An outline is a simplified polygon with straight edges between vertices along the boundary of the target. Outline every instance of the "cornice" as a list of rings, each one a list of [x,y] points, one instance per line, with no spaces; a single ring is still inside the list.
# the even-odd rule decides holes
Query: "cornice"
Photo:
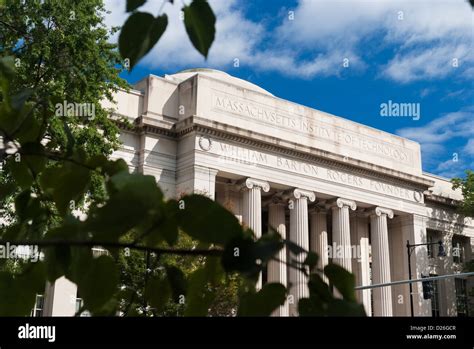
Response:
[[[433,203],[437,205],[448,207],[451,209],[455,209],[460,205],[461,201],[449,198],[448,198],[438,195],[427,193],[424,194],[425,200],[425,202],[429,202]]]
[[[413,189],[422,190],[434,186],[434,181],[418,176],[409,174],[385,167],[326,151],[301,145],[293,142],[289,142],[270,136],[209,120],[196,116],[191,116],[174,124],[170,129],[164,129],[159,126],[155,126],[143,124],[138,127],[138,129],[148,133],[160,134],[178,139],[187,135],[193,132],[205,134],[217,138],[232,141],[244,145],[249,145],[255,148],[274,152],[303,160],[307,160],[314,163],[331,167],[337,170],[346,171],[356,175],[358,174],[376,179],[381,179],[396,184],[407,186]],[[294,150],[285,145],[281,143],[286,143],[293,146]]]

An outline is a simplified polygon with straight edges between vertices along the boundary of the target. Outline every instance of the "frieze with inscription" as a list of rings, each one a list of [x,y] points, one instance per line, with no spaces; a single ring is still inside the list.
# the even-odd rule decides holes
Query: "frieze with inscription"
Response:
[[[283,171],[320,179],[335,183],[343,184],[351,187],[364,189],[369,191],[386,195],[414,202],[423,202],[423,196],[421,192],[389,183],[330,168],[319,164],[315,164],[300,160],[292,159],[278,155],[259,151],[217,141],[212,142],[216,143],[209,152],[218,155],[217,163],[228,162],[235,164],[242,164],[251,166],[268,167]]]
[[[409,165],[413,165],[413,160],[414,156],[412,150],[400,147],[375,138],[357,133],[338,126],[327,124],[320,120],[316,120],[294,113],[290,113],[284,110],[263,105],[257,102],[252,102],[246,101],[237,97],[221,93],[214,91],[212,98],[213,102],[212,107],[215,110],[220,110],[228,112],[264,123],[287,129],[300,131],[307,135],[317,138],[324,141],[346,146],[365,152],[371,153],[388,159],[393,160]]]

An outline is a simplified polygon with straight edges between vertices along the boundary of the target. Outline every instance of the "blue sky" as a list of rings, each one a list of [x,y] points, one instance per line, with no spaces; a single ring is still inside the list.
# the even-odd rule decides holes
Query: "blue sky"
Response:
[[[206,67],[223,70],[230,74],[255,83],[279,97],[415,140],[422,144],[423,170],[446,177],[461,176],[465,169],[474,169],[474,24],[473,13],[467,0],[343,0],[305,0],[293,1],[271,0],[210,0],[217,17],[217,35],[206,61],[195,51],[186,35],[179,17],[180,1],[163,6],[169,17],[168,29],[155,47],[131,73],[124,73],[123,77],[132,83],[151,73],[158,75],[173,73],[187,68]],[[389,101],[400,103],[419,103],[421,117],[381,117],[381,104]],[[123,0],[106,0],[106,8],[112,12],[105,18],[108,25],[121,25],[126,17]],[[160,0],[149,0],[142,10],[156,14],[161,4]],[[239,61],[239,67],[234,66],[236,57]]]

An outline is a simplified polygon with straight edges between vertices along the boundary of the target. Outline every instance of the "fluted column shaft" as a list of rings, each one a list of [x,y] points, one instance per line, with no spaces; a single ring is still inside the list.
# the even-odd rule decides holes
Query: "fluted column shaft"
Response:
[[[328,245],[327,222],[327,215],[326,211],[319,210],[311,212],[310,217],[310,250],[318,254],[319,257],[317,265],[318,269],[323,269],[328,263]],[[323,280],[327,282],[327,278],[323,275]]]
[[[300,246],[305,250],[309,250],[308,201],[314,201],[315,197],[314,193],[306,190],[295,189],[293,192],[293,202],[290,206],[290,240]],[[290,296],[293,296],[293,302],[290,302],[290,315],[294,316],[298,314],[298,308],[297,308],[299,299],[309,297],[309,292],[307,284],[308,280],[305,274],[293,268],[290,268],[289,272],[290,284],[291,282]],[[305,258],[305,254],[301,254],[291,257],[300,262],[303,262]]]
[[[262,234],[262,222],[261,191],[268,192],[270,187],[267,182],[255,179],[249,178],[243,183],[243,200],[242,219],[244,224],[254,232],[256,239],[260,238]],[[260,275],[256,285],[258,291],[262,285],[261,275]]]
[[[371,226],[372,265],[372,278],[373,284],[386,283],[391,282],[388,232],[387,218],[393,218],[393,213],[391,210],[377,207],[370,216]],[[374,316],[393,316],[392,296],[391,287],[379,287],[373,289]]]
[[[338,198],[332,208],[332,222],[333,258],[333,262],[341,266],[350,272],[352,271],[351,250],[350,223],[349,209],[354,210],[358,207],[354,201]]]
[[[351,237],[352,245],[356,247],[359,254],[358,256],[352,256],[352,268],[355,278],[356,286],[366,286],[370,284],[370,274],[369,251],[369,234],[368,230],[369,226],[367,215],[358,213],[351,217]],[[371,316],[372,309],[371,306],[371,289],[366,289],[357,291],[356,294],[358,301],[363,303],[367,316]]]
[[[271,260],[268,264],[268,274],[267,278],[269,283],[273,282],[280,283],[287,287],[287,276],[286,255],[286,247],[283,247],[276,256],[279,261]],[[268,218],[270,227],[277,231],[283,239],[286,239],[285,210],[286,205],[281,202],[273,202],[269,204],[269,214]],[[272,316],[288,316],[289,314],[288,304],[287,302],[275,310],[272,314]]]

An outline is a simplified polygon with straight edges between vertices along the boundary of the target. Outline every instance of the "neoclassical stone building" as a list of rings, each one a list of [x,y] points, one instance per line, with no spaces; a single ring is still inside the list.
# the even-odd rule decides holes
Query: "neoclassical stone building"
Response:
[[[413,141],[279,98],[251,83],[216,70],[195,69],[161,77],[150,75],[136,84],[133,90],[117,92],[115,105],[105,103],[116,115],[125,116],[136,126],[133,130],[122,130],[123,147],[113,155],[125,159],[132,170],[154,176],[168,198],[194,192],[208,195],[230,210],[259,236],[273,226],[283,236],[320,255],[320,268],[330,262],[337,263],[354,273],[358,286],[408,279],[407,240],[412,244],[442,241],[447,253],[447,257],[438,257],[436,245],[416,247],[411,258],[412,278],[419,278],[423,275],[440,275],[459,272],[464,262],[471,259],[474,236],[474,225],[470,218],[463,218],[455,213],[456,202],[461,199],[460,193],[452,191],[450,181],[422,171],[420,145]],[[454,316],[467,314],[469,280],[460,278],[436,281],[434,299],[424,301],[420,282],[413,285],[415,316]],[[407,284],[357,292],[369,316],[410,316],[409,288]],[[43,313],[47,315],[73,315],[75,308],[75,286],[63,278],[47,288]],[[261,278],[261,283],[273,281],[292,284],[291,295],[296,299],[307,295],[304,275],[273,261]],[[283,316],[296,314],[296,304],[286,304],[275,313]],[[282,249],[278,258],[285,261],[288,252]]]

